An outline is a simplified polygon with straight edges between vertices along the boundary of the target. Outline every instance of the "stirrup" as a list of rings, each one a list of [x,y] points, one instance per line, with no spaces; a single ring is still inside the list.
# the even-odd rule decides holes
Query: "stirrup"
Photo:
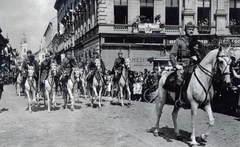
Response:
[[[177,100],[176,102],[175,100],[175,107],[179,108],[180,107],[181,109],[182,105],[182,101],[181,100]]]

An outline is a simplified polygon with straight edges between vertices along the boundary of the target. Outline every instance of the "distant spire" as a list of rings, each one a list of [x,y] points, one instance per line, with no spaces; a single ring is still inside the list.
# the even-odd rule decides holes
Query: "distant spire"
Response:
[[[26,43],[27,43],[26,35],[23,31],[21,42],[21,44]]]

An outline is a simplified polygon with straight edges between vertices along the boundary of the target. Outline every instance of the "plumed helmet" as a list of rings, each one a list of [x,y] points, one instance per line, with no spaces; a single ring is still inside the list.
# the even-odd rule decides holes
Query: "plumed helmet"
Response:
[[[186,24],[185,25],[185,30],[189,28],[194,28],[195,27],[193,23],[191,21]]]
[[[123,55],[122,51],[120,50],[118,53],[118,55]]]
[[[27,51],[27,55],[28,53],[32,54],[32,52],[33,51],[29,50]]]

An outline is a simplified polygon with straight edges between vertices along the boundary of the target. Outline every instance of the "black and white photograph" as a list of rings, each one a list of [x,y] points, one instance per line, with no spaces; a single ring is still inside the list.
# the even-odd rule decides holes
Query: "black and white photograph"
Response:
[[[0,147],[240,147],[240,0],[0,0]]]

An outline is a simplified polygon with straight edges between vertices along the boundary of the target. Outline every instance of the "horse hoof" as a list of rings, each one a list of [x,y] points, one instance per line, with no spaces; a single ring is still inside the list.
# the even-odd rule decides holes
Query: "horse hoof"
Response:
[[[71,107],[71,111],[74,111],[76,109],[73,107]]]
[[[122,102],[121,106],[124,107],[124,104]]]
[[[66,109],[66,106],[63,106],[63,109]]]
[[[159,135],[158,131],[154,131],[153,134],[155,137],[158,137]]]
[[[200,144],[195,141],[190,141],[189,143],[191,147],[196,147]]]
[[[52,111],[48,110],[48,114],[49,113]]]

